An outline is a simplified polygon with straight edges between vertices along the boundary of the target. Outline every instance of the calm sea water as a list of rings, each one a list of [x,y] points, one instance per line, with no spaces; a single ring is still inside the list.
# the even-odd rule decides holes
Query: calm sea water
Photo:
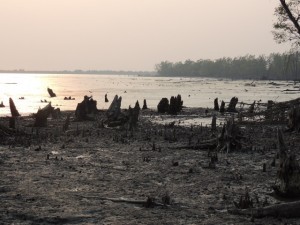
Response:
[[[165,97],[169,98],[173,95],[181,94],[185,106],[190,107],[213,107],[213,99],[217,97],[222,100],[228,103],[232,96],[237,96],[239,100],[247,103],[251,103],[255,100],[260,100],[265,103],[267,100],[280,101],[289,100],[299,97],[299,92],[292,92],[286,93],[282,90],[295,88],[294,82],[276,81],[276,85],[272,84],[268,81],[230,80],[220,80],[205,78],[151,77],[147,77],[124,75],[100,75],[56,74],[0,74],[0,99],[6,107],[0,109],[0,116],[10,115],[9,106],[9,97],[13,99],[17,108],[21,115],[27,115],[37,112],[39,107],[44,107],[46,103],[42,103],[41,100],[51,101],[53,106],[58,107],[62,110],[75,110],[78,103],[82,101],[84,95],[92,96],[97,102],[98,109],[107,109],[115,95],[122,96],[122,108],[128,108],[129,105],[133,106],[138,99],[142,107],[143,99],[147,99],[147,104],[149,108],[156,109],[157,105],[161,98]],[[57,95],[55,98],[50,98],[46,87],[52,88]],[[107,92],[110,103],[104,103],[104,97]],[[64,97],[69,97],[69,95],[76,100],[64,100]],[[248,86],[251,82],[254,86]],[[24,97],[24,99],[18,98]]]

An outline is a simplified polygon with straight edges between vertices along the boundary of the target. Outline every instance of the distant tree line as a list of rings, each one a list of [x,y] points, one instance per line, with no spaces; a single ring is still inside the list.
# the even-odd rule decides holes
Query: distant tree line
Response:
[[[300,80],[300,52],[291,50],[289,53],[273,53],[268,56],[261,55],[257,57],[253,55],[248,55],[240,57],[230,58],[226,57],[214,60],[208,60],[210,59],[194,61],[188,60],[184,62],[177,62],[173,63],[168,61],[163,61],[155,66],[158,75],[163,76],[178,76],[201,77],[223,78],[244,79],[267,79],[290,80]]]

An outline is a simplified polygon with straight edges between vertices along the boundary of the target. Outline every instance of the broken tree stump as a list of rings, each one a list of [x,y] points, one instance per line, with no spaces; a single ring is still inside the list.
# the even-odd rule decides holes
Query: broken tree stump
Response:
[[[294,153],[289,153],[287,152],[287,148],[284,142],[282,131],[279,128],[277,131],[278,145],[279,163],[279,167],[277,173],[277,177],[279,181],[279,183],[274,185],[273,189],[277,195],[287,197],[299,197],[300,195],[300,169],[299,162],[298,162]]]
[[[237,97],[233,97],[230,101],[229,105],[227,109],[227,112],[237,112],[236,107],[236,106],[238,102],[238,98]]]
[[[76,108],[75,113],[76,120],[80,121],[85,120],[93,120],[93,118],[91,115],[96,113],[98,111],[97,108],[97,101],[93,100],[92,96],[88,97],[89,96],[84,96],[84,100],[80,103],[78,103]]]
[[[115,96],[111,104],[106,113],[106,114],[108,118],[108,120],[109,120],[113,121],[118,119],[121,113],[121,108],[122,96],[118,97],[118,95],[115,95]]]
[[[218,98],[215,98],[214,101],[214,110],[219,111],[220,107],[219,109]]]
[[[107,117],[107,123],[109,127],[113,127],[118,126],[125,124],[128,120],[128,117],[124,114],[121,112],[121,108],[122,96],[118,97],[118,95],[116,95],[113,100],[111,104],[106,113]],[[138,106],[139,108],[139,105],[137,101]]]
[[[168,112],[169,108],[169,100],[166,98],[162,98],[157,106],[158,113],[164,113]]]
[[[48,94],[49,92],[50,97],[56,97],[56,95],[53,91],[52,89],[48,88],[47,87]]]
[[[224,113],[225,111],[225,103],[222,99],[220,109],[220,113]]]
[[[9,101],[10,109],[12,117],[15,117],[13,118],[17,117],[21,116],[20,115],[17,109],[16,108],[16,107],[13,100],[11,99],[13,98],[9,98]]]
[[[51,102],[47,104],[44,108],[40,109],[39,109],[37,113],[33,115],[35,119],[34,126],[35,127],[46,127],[47,125],[47,119],[52,113],[54,109],[55,108],[51,106]]]
[[[143,108],[143,110],[148,109],[146,99],[144,99],[143,104],[142,110]]]
[[[136,127],[138,120],[140,109],[139,102],[137,101],[134,108],[132,108],[129,106],[128,116],[129,130],[132,130],[134,126],[135,127]]]

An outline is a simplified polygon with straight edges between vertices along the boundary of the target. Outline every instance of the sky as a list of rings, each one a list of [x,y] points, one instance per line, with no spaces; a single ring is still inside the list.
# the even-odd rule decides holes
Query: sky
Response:
[[[280,0],[25,0],[0,0],[0,69],[51,70],[134,70],[153,71],[156,64],[166,60],[173,62],[188,60],[212,59],[243,56],[247,54],[258,55],[267,55],[274,52],[284,52],[290,49],[290,44],[278,44],[273,40],[272,29],[275,21],[274,10]]]

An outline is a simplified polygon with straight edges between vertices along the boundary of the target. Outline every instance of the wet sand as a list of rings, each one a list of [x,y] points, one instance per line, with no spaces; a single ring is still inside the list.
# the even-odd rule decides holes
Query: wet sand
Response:
[[[271,187],[276,181],[277,162],[274,168],[271,164],[277,153],[276,130],[278,126],[285,126],[285,124],[268,125],[257,123],[240,124],[243,133],[242,150],[228,153],[218,153],[218,161],[213,169],[209,167],[210,158],[207,149],[182,148],[182,146],[192,146],[201,141],[213,138],[218,134],[211,132],[210,127],[187,124],[183,121],[190,119],[190,114],[209,119],[212,112],[206,114],[202,108],[184,108],[180,115],[180,121],[170,124],[170,116],[159,115],[155,112],[150,110],[141,111],[137,128],[132,133],[123,127],[110,128],[101,126],[101,120],[106,118],[105,111],[99,111],[96,121],[74,122],[74,112],[63,112],[59,119],[49,119],[47,128],[32,128],[33,119],[29,117],[19,118],[17,122],[19,133],[6,137],[1,136],[0,155],[0,224],[286,224],[300,224],[300,219],[276,218],[253,219],[249,217],[229,214],[228,209],[235,208],[233,201],[238,202],[247,187],[254,202],[254,207],[279,203],[282,199],[274,198]],[[296,133],[285,133],[284,137],[290,149],[297,149],[300,145],[300,136]],[[71,113],[71,123],[67,132],[62,132],[63,123],[68,113]],[[148,208],[141,203],[151,197],[159,204]],[[8,127],[8,118],[0,118],[0,123]],[[170,200],[169,204],[164,204],[167,195]],[[158,117],[162,118],[160,123],[154,123]],[[263,163],[266,163],[266,172],[263,172]]]

